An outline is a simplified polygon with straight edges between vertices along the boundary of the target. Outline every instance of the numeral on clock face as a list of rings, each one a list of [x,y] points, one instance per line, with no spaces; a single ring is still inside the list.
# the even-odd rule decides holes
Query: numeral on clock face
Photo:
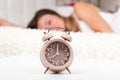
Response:
[[[47,48],[47,50],[46,51],[50,53],[54,50],[51,48]]]
[[[66,52],[66,55],[67,57],[70,56],[69,52]]]
[[[47,58],[49,55],[50,57],[50,53],[46,53]]]
[[[59,63],[57,62],[54,63],[56,64],[54,65],[59,66]]]
[[[56,62],[53,60],[52,63],[54,66]]]
[[[62,65],[66,64],[65,63],[63,60],[59,63]]]
[[[64,57],[64,61],[67,61],[69,59],[66,57]]]
[[[47,57],[47,60],[50,62],[53,60],[49,57]]]

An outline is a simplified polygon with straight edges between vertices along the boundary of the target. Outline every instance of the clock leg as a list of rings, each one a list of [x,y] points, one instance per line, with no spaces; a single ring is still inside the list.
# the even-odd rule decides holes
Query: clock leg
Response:
[[[66,69],[69,73],[70,75],[71,73],[68,67],[66,67]]]
[[[49,69],[49,67],[45,70],[44,74],[46,74],[46,73]]]

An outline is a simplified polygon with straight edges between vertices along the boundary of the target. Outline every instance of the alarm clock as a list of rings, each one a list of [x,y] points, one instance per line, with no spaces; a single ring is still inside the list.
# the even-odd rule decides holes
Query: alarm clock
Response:
[[[58,38],[54,38],[53,34],[48,31],[47,33],[45,32],[44,31],[44,35],[42,39],[44,43],[41,49],[40,54],[40,58],[42,63],[46,68],[45,73],[44,71],[44,75],[48,70],[52,71],[56,73],[58,73],[65,70],[65,69],[70,73],[71,73],[69,69],[68,68],[71,64],[73,60],[73,50],[69,43],[70,42],[72,41],[72,37],[71,37],[69,32],[65,32]]]

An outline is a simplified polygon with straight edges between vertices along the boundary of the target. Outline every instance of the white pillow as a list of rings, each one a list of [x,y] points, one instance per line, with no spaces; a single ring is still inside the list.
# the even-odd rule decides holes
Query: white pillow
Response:
[[[109,24],[110,24],[111,27],[115,33],[120,33],[120,10],[115,13],[114,14],[112,19]]]
[[[88,23],[87,25],[84,21],[78,21],[78,22],[80,26],[81,31],[86,33],[93,32],[95,32],[89,27]]]
[[[101,18],[102,17],[109,25],[112,19],[114,14],[106,12],[101,11],[100,14]]]
[[[56,7],[55,10],[57,12],[61,15],[66,17],[72,14],[73,12],[73,7],[71,6],[59,6],[61,7]]]

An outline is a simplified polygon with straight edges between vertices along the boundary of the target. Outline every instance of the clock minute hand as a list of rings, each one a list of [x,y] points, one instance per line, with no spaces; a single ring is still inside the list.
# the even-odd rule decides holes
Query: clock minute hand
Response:
[[[59,45],[58,43],[56,51],[56,55],[59,55]]]
[[[54,58],[59,55],[59,45],[57,45],[55,53],[51,58]]]

